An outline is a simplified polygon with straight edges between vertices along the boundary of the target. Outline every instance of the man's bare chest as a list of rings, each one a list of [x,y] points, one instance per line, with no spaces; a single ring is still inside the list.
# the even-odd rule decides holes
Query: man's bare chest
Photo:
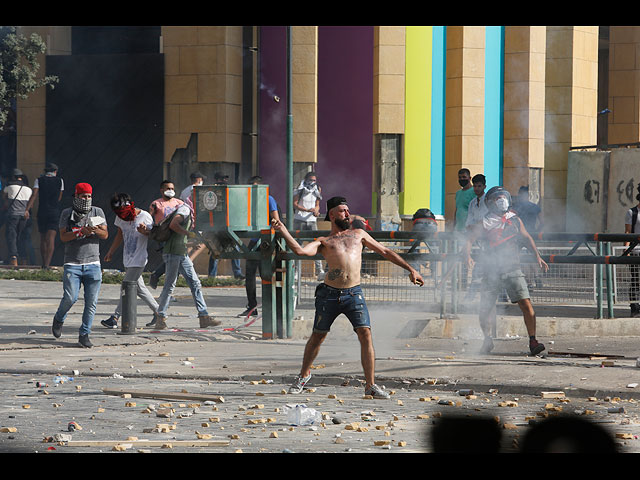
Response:
[[[362,245],[361,240],[355,232],[347,232],[337,235],[326,237],[322,242],[322,246],[326,253],[331,254],[341,254],[360,253],[362,249]]]

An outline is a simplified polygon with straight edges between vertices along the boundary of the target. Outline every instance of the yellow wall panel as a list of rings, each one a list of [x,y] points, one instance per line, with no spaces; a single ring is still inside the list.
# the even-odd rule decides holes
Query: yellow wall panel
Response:
[[[423,27],[411,26],[406,28],[406,80],[404,165],[403,172],[403,194],[401,198],[400,215],[411,215],[419,208],[429,207],[430,192],[431,144],[431,92],[432,60],[432,27],[428,26]]]

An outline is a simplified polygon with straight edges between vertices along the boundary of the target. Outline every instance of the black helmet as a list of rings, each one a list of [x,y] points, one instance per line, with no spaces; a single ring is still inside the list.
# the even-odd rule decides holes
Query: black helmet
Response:
[[[511,195],[508,190],[501,186],[496,186],[488,190],[485,195],[485,203],[487,207],[490,212],[495,214],[500,215],[504,214],[512,205]],[[506,208],[501,208],[496,204],[496,200],[501,197],[507,198],[507,203]]]
[[[419,208],[414,214],[412,220],[414,221],[418,219],[425,219],[423,218],[435,219],[435,216],[430,209],[426,208]]]

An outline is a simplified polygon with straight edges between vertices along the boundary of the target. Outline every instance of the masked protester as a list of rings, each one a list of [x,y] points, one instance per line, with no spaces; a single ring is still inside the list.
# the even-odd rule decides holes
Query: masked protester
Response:
[[[52,330],[53,336],[60,339],[62,328],[68,312],[77,300],[80,286],[84,285],[84,308],[82,316],[82,322],[79,332],[79,345],[86,348],[93,347],[89,337],[96,309],[102,278],[99,250],[99,241],[108,238],[106,218],[102,209],[92,205],[92,186],[87,183],[78,183],[75,188],[72,207],[62,211],[59,223],[60,238],[64,245],[63,297],[53,320]]]
[[[317,230],[317,218],[320,214],[320,200],[322,200],[321,188],[317,183],[317,177],[315,172],[308,172],[298,187],[293,193],[293,204],[295,212],[294,219],[294,230],[313,231]],[[325,275],[322,260],[314,261],[317,278],[318,281],[322,281]],[[297,272],[300,272],[300,263],[298,260],[297,265]]]
[[[117,229],[116,237],[104,258],[104,262],[111,262],[114,254],[119,247],[123,245],[123,264],[126,271],[122,282],[137,282],[137,294],[153,312],[154,320],[157,320],[158,310],[158,304],[145,285],[142,275],[147,262],[147,252],[148,236],[153,226],[153,219],[149,213],[136,207],[130,196],[125,193],[117,193],[112,196],[110,203],[112,209],[116,215],[114,223]],[[100,321],[105,328],[117,328],[118,322],[122,312],[122,295],[113,314],[108,319]]]
[[[421,241],[416,243],[415,248],[413,245],[410,251],[414,250],[419,244],[423,242],[430,248],[426,241],[436,233],[438,228],[436,218],[432,211],[427,208],[420,208],[413,214],[412,221],[412,231],[424,232],[428,234],[426,238]],[[423,264],[419,261],[414,261],[409,263],[417,270],[420,271],[420,266]],[[430,267],[428,262],[423,265]]]
[[[464,232],[469,208],[469,204],[476,196],[476,195],[472,187],[471,176],[469,169],[463,168],[458,171],[458,181],[461,189],[456,192],[455,201],[456,209],[454,219],[454,227],[456,232]]]
[[[159,330],[167,328],[167,320],[169,304],[179,273],[184,277],[191,291],[198,314],[200,328],[220,325],[221,321],[209,315],[206,303],[203,296],[201,282],[187,253],[187,239],[197,236],[191,229],[191,210],[188,205],[183,203],[176,210],[170,222],[169,228],[171,234],[168,240],[163,245],[163,259],[166,266],[165,279],[163,289],[158,299],[158,314],[154,319],[154,327]]]
[[[485,337],[482,349],[482,353],[488,353],[494,348],[491,334],[494,329],[490,322],[495,320],[495,309],[498,296],[505,288],[512,303],[517,303],[522,311],[525,325],[529,336],[529,346],[532,356],[540,353],[546,348],[536,340],[536,320],[525,278],[521,270],[519,254],[522,245],[526,246],[536,258],[538,265],[545,272],[549,268],[539,255],[533,239],[526,230],[522,222],[511,209],[511,197],[508,191],[501,186],[491,188],[484,196],[488,212],[480,222],[470,230],[465,249],[469,265],[474,265],[471,256],[471,247],[476,240],[481,244],[481,253],[478,261],[482,263],[482,270],[484,277],[479,314],[480,325]]]
[[[160,185],[161,196],[152,202],[149,208],[149,212],[153,219],[155,225],[159,225],[166,217],[170,215],[180,206],[185,203],[180,199],[175,197],[175,190],[174,183],[170,180],[163,180]],[[160,277],[165,273],[165,265],[163,261],[149,277],[149,283],[152,288],[156,290]],[[145,326],[154,326],[155,318]],[[160,250],[163,245],[159,245]]]

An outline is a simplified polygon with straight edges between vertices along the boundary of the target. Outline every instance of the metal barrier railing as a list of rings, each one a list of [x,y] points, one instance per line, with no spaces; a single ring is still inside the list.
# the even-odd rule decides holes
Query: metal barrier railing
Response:
[[[369,252],[363,252],[362,285],[368,302],[401,302],[419,307],[428,303],[436,305],[442,315],[449,313],[455,314],[473,282],[460,251],[463,240],[458,233],[440,232],[430,236],[427,232],[386,231],[370,232],[372,237],[397,251],[406,261],[419,267],[426,284],[421,289],[411,284],[405,270],[385,260],[381,255]],[[620,291],[621,281],[615,277],[624,270],[615,266],[640,264],[640,256],[627,256],[628,248],[617,247],[613,255],[612,242],[631,242],[631,248],[640,242],[640,236],[633,234],[544,233],[534,236],[543,259],[549,264],[551,273],[537,275],[529,268],[535,259],[529,255],[521,255],[525,273],[533,283],[534,301],[551,303],[596,305],[596,318],[604,318],[605,305],[608,317],[613,317],[614,293]],[[258,260],[262,268],[263,338],[290,337],[294,307],[290,307],[290,296],[294,295],[302,303],[313,298],[312,290],[318,282],[307,274],[315,260],[323,256],[300,257],[288,251],[282,238],[271,229],[258,232],[229,232],[232,243],[220,254],[220,258],[240,258]],[[328,235],[330,231],[293,231],[292,235],[300,242]],[[260,235],[260,241],[251,251],[242,243],[241,238],[253,238]],[[285,288],[287,274],[298,275],[293,290]],[[291,272],[287,266],[298,263],[303,267]]]

